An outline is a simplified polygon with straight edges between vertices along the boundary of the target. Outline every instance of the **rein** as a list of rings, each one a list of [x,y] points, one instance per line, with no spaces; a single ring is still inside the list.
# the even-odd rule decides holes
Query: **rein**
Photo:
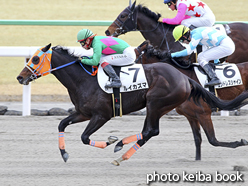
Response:
[[[81,67],[85,70],[85,73],[86,71],[89,75],[94,76],[96,75],[98,71],[98,67],[96,66],[92,66],[92,73],[91,73],[85,68],[81,62],[79,63]],[[85,57],[89,59],[89,57],[87,56],[82,56],[81,58]],[[75,62],[76,62],[76,61],[75,60]]]
[[[137,48],[134,48],[138,51],[139,55],[138,57],[135,61],[135,63],[138,63],[138,61],[141,61],[141,65],[142,63],[142,59],[144,52],[145,51],[140,51],[140,48],[142,47],[138,46]]]

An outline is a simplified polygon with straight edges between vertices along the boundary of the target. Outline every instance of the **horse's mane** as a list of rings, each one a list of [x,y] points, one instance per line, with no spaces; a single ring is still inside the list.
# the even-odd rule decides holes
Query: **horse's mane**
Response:
[[[74,60],[78,58],[80,56],[76,56],[73,52],[70,52],[68,48],[58,45],[53,47],[52,46],[52,50],[57,52],[68,57],[69,59]]]
[[[157,22],[158,20],[161,16],[161,15],[160,13],[156,13],[152,11],[145,6],[141,4],[140,4],[135,7],[139,12],[143,12],[143,13]],[[171,28],[173,28],[177,25],[172,25],[165,23],[162,24],[165,25],[166,25]]]
[[[148,16],[149,17],[157,21],[159,18],[160,16],[161,18],[161,14],[157,13],[154,12],[150,10],[145,6],[144,6],[141,4],[140,4],[136,6],[136,9],[141,12],[142,12]]]

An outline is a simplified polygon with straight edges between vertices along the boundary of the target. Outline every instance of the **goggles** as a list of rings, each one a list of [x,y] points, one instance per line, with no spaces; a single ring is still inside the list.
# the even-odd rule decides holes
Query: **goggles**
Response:
[[[186,40],[186,38],[182,36],[182,37],[177,41],[182,42]]]
[[[170,2],[167,3],[168,7],[169,7],[173,4]]]
[[[82,41],[80,41],[80,43],[82,47],[86,45],[86,39]]]

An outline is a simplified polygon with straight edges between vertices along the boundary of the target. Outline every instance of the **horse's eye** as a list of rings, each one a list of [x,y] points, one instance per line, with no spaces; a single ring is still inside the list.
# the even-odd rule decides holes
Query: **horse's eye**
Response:
[[[127,16],[122,14],[122,15],[119,17],[124,18]]]
[[[37,56],[34,56],[32,59],[32,63],[35,65],[39,64],[40,60],[41,59]]]

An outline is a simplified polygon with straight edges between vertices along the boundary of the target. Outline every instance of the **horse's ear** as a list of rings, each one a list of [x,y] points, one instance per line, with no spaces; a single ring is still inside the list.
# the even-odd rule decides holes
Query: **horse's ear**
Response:
[[[43,52],[45,52],[49,50],[51,46],[51,43],[49,44],[42,49]]]
[[[130,1],[130,3],[129,1],[131,11],[134,10],[136,2],[136,0],[135,0],[133,4],[131,6],[131,0]]]

